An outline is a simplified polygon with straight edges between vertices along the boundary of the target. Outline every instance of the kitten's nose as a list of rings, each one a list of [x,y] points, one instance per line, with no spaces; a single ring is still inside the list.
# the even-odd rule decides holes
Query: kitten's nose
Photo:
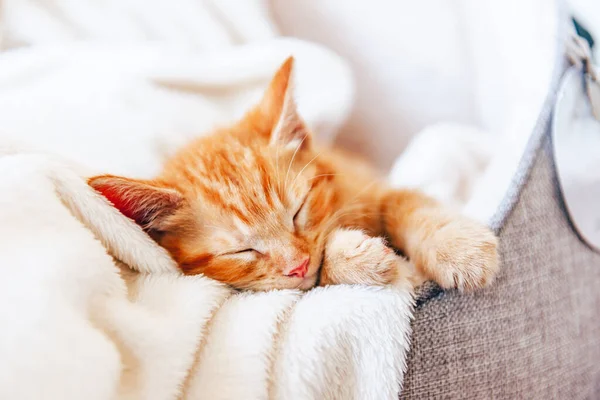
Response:
[[[285,268],[283,273],[285,276],[303,278],[306,274],[307,273],[310,261],[310,257],[306,255],[306,258],[298,264],[294,266],[292,266]]]

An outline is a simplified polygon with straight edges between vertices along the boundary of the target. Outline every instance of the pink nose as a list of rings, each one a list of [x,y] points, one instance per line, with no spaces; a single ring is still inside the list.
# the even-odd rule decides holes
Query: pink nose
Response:
[[[290,277],[294,277],[303,278],[306,274],[308,270],[310,259],[311,258],[307,256],[304,260],[294,267],[284,269],[284,275]]]

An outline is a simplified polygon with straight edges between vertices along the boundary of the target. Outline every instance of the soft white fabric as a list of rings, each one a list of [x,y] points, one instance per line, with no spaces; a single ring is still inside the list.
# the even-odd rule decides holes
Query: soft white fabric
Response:
[[[344,61],[323,47],[290,38],[278,38],[263,1],[179,1],[176,8],[167,0],[106,0],[90,2],[75,0],[9,0],[2,3],[2,42],[5,48],[17,48],[0,54],[0,129],[3,137],[20,138],[39,148],[62,155],[96,169],[113,173],[152,177],[160,166],[158,160],[191,138],[240,116],[261,93],[277,66],[292,53],[296,58],[297,97],[299,110],[325,143],[330,142],[350,111],[354,87],[349,68]]]
[[[154,176],[160,167],[162,158],[191,138],[240,116],[261,93],[277,66],[291,53],[297,57],[298,104],[310,125],[323,132],[323,140],[328,141],[348,113],[352,99],[352,85],[347,67],[339,58],[322,48],[292,39],[274,39],[269,41],[240,47],[230,47],[218,52],[205,53],[191,48],[163,43],[115,44],[100,42],[36,46],[5,52],[0,57],[0,135],[23,141],[32,146],[61,155],[100,171],[143,177]]]
[[[410,293],[391,289],[345,286],[317,289],[305,295],[290,290],[255,294],[234,292],[209,278],[180,276],[172,259],[133,223],[92,190],[73,169],[43,155],[7,151],[0,158],[0,262],[3,278],[0,282],[0,399],[172,399],[176,398],[209,399],[319,399],[352,398],[397,399],[407,347],[412,301]],[[118,268],[108,252],[129,264]]]
[[[467,125],[446,123],[438,123],[430,126],[419,133],[397,159],[390,172],[389,179],[392,186],[400,188],[419,188],[428,194],[459,210],[471,198],[476,187],[477,180],[488,165],[494,153],[498,139],[494,137],[488,132]]]
[[[324,48],[293,39],[278,39],[261,1],[180,2],[128,0],[84,2],[77,0],[9,0],[2,3],[4,52],[0,56],[0,236],[0,398],[7,399],[227,399],[331,399],[336,398],[397,399],[405,363],[412,305],[410,293],[396,290],[360,287],[335,287],[315,290],[305,295],[291,291],[240,295],[205,277],[182,277],[167,254],[84,183],[83,177],[99,171],[145,177],[155,174],[163,157],[189,138],[238,116],[260,93],[278,64],[291,53],[297,57],[297,94],[300,111],[325,142],[330,140],[349,112],[353,97],[353,85],[347,64]]]

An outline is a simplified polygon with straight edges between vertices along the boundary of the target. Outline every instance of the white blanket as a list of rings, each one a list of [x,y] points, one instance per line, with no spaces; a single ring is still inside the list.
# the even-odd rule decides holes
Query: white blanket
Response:
[[[256,294],[236,293],[215,281],[199,276],[181,277],[170,257],[138,228],[87,186],[84,180],[71,169],[44,155],[10,152],[0,157],[0,222],[0,262],[3,278],[0,282],[0,399],[167,399],[183,397],[197,399],[315,399],[354,398],[391,399],[397,397],[408,340],[411,294],[390,289],[340,286],[314,290],[306,295],[291,290]],[[128,263],[118,268],[110,254]]]
[[[163,157],[189,138],[238,116],[258,94],[282,59],[291,53],[298,58],[298,101],[302,113],[325,141],[330,140],[348,115],[354,94],[350,73],[344,62],[326,49],[293,39],[278,39],[261,1],[180,1],[177,9],[168,1],[105,0],[85,3],[79,0],[8,0],[2,3],[4,52],[0,56],[0,252],[0,398],[5,399],[299,399],[394,399],[399,393],[407,347],[412,304],[410,293],[388,289],[344,286],[316,289],[306,295],[291,291],[241,295],[205,277],[181,277],[171,259],[138,228],[87,186],[83,177],[101,171],[145,177],[155,174]]]

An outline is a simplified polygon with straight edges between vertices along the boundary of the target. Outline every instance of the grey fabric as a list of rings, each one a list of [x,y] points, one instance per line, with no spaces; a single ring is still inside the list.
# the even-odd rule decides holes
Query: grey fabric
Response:
[[[600,399],[600,254],[595,253],[582,243],[571,228],[563,210],[555,179],[547,138],[539,152],[519,199],[500,233],[500,252],[503,264],[501,273],[493,286],[478,293],[466,296],[451,292],[443,293],[421,304],[416,310],[410,355],[401,398],[406,399]]]

